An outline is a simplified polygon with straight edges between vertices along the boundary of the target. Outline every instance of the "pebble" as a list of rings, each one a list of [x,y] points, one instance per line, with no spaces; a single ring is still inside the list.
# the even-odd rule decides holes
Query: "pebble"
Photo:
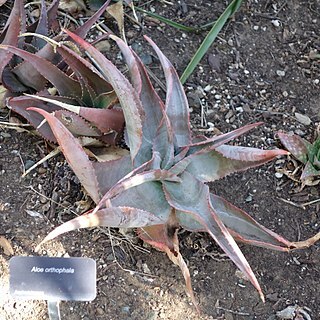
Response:
[[[283,177],[283,173],[279,172],[276,172],[275,175],[275,177],[279,179]]]
[[[280,25],[280,21],[278,20],[272,20],[271,22],[275,27],[279,27]]]
[[[217,100],[219,100],[223,97],[221,95],[217,94],[213,97]]]
[[[284,77],[285,75],[285,71],[281,70],[276,70],[276,74],[281,77]]]
[[[100,41],[95,45],[96,49],[97,49],[102,52],[106,52],[110,51],[111,47],[111,45],[109,41],[107,40],[104,40]]]
[[[25,163],[25,169],[27,170],[32,167],[35,163],[35,161],[31,160],[27,160]]]
[[[10,138],[11,136],[11,134],[6,132],[1,132],[0,135],[5,138]]]
[[[309,125],[311,124],[311,120],[308,116],[301,114],[297,112],[296,111],[295,116],[296,118],[298,122],[299,122],[305,125]]]

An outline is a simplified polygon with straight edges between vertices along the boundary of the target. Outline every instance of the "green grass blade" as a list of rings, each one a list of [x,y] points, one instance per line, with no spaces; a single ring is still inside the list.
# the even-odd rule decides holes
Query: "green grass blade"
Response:
[[[201,27],[191,27],[183,25],[164,17],[159,15],[143,9],[138,7],[135,7],[136,10],[146,14],[147,15],[153,17],[166,24],[180,30],[188,32],[195,32],[203,28]]]
[[[226,9],[223,13],[218,19],[205,38],[195,54],[184,71],[180,79],[182,84],[183,84],[192,73],[196,67],[210,47],[225,24],[229,17],[233,15],[237,11],[241,4],[243,0],[233,0]]]

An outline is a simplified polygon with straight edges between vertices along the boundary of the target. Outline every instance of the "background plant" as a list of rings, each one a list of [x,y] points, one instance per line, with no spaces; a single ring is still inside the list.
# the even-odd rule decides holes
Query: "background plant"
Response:
[[[92,140],[100,141],[104,144],[115,144],[122,132],[124,119],[121,109],[116,108],[118,100],[111,85],[90,62],[83,58],[80,51],[75,50],[75,46],[70,39],[66,38],[64,44],[59,43],[61,29],[55,22],[59,1],[54,1],[47,10],[44,0],[41,4],[41,11],[39,19],[31,25],[26,26],[26,14],[21,0],[16,0],[7,24],[1,34],[2,42],[0,49],[0,72],[3,86],[7,89],[7,106],[12,110],[22,116],[35,127],[47,141],[57,142],[47,123],[42,123],[38,113],[26,109],[35,106],[49,112],[55,112],[56,116],[60,119],[76,137],[81,137],[84,144],[92,143]],[[107,1],[86,23],[75,30],[76,35],[84,38],[92,26],[105,11],[110,1]],[[88,143],[88,137],[92,138]]]
[[[316,178],[320,176],[320,137],[317,133],[317,137],[313,143],[311,143],[298,135],[291,133],[278,132],[278,136],[280,140],[283,145],[292,155],[296,159],[304,165],[300,178],[303,184],[308,185],[308,184],[313,185],[319,183],[319,180],[312,181]]]
[[[150,39],[146,38],[158,55],[166,76],[167,90],[165,103],[163,103],[152,86],[145,68],[136,54],[119,38],[112,36],[120,48],[127,62],[131,82],[105,57],[90,44],[71,32],[66,31],[68,35],[86,51],[99,67],[101,74],[110,81],[122,106],[126,122],[126,141],[131,153],[114,161],[96,162],[90,160],[79,143],[54,114],[41,109],[30,108],[43,116],[49,124],[69,164],[88,193],[97,205],[95,209],[58,227],[49,234],[41,244],[63,233],[80,228],[99,226],[130,228],[136,228],[140,238],[166,253],[172,261],[180,266],[186,281],[187,289],[194,303],[189,271],[180,253],[177,232],[179,226],[191,231],[207,231],[211,236],[244,274],[248,277],[263,299],[263,293],[253,272],[234,239],[250,244],[282,251],[310,246],[320,238],[320,233],[304,242],[291,242],[264,227],[244,212],[217,195],[210,193],[207,183],[221,178],[233,172],[245,170],[262,164],[279,155],[288,154],[283,150],[265,150],[227,145],[226,143],[255,127],[261,123],[248,125],[228,133],[208,139],[202,136],[193,137],[190,127],[188,103],[178,76],[170,62]]]

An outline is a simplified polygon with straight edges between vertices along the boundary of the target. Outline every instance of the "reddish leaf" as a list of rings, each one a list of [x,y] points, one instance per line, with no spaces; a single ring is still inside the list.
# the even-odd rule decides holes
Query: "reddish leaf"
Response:
[[[39,73],[54,85],[62,96],[68,96],[81,97],[82,93],[81,87],[78,82],[69,77],[60,70],[50,62],[36,55],[12,46],[2,46],[1,44],[0,48],[1,48],[19,56],[24,59],[28,61],[33,67],[37,69]]]
[[[169,120],[167,118],[164,105],[154,88],[148,76],[146,69],[138,56],[119,38],[114,36],[110,36],[117,44],[121,50],[124,56],[128,66],[131,78],[131,82],[138,93],[145,112],[145,120],[143,123],[143,140],[141,148],[143,151],[138,154],[138,159],[134,162],[137,167],[151,158],[152,150],[160,153],[163,160],[163,168],[173,159],[172,131]]]
[[[221,220],[237,240],[253,245],[283,251],[288,251],[290,246],[290,242],[274,232],[261,225],[245,212],[231,204],[224,199],[216,195],[210,194],[211,205]]]
[[[171,171],[177,174],[186,170],[191,173],[200,180],[204,182],[214,181],[222,178],[234,172],[243,171],[263,164],[280,155],[285,155],[288,153],[283,150],[264,150],[253,148],[223,145],[212,150],[211,148],[204,149],[194,153],[178,162],[170,171]]]
[[[140,148],[142,141],[142,125],[143,109],[137,93],[129,82],[113,64],[100,52],[87,42],[69,31],[65,30],[68,35],[85,50],[86,50],[95,62],[98,67],[100,72],[106,77],[114,89],[118,97],[122,107],[126,121],[126,129],[128,132],[128,138],[132,161],[135,158]]]
[[[92,163],[87,156],[83,150],[80,144],[66,128],[60,121],[51,114],[45,111],[38,108],[29,108],[29,110],[35,111],[41,114],[46,119],[50,126],[59,144],[64,155],[70,166],[77,176],[79,180],[93,200],[94,202],[98,203],[100,196],[98,183]]]
[[[161,225],[150,226],[140,229],[138,232],[139,237],[145,242],[162,251],[166,252],[171,261],[175,264],[178,265],[184,277],[186,285],[186,290],[190,297],[194,305],[197,309],[199,313],[200,311],[194,295],[192,287],[190,273],[186,263],[183,258],[179,250],[179,243],[177,235],[177,228],[173,229],[173,236],[168,235],[168,224],[163,224]]]
[[[235,241],[210,204],[210,199],[209,188],[198,180],[194,178],[191,174],[184,172],[181,176],[182,182],[178,184],[165,181],[163,183],[164,190],[167,200],[171,206],[178,210],[190,215],[204,227],[211,236],[243,273],[247,276],[258,291],[262,300],[264,301],[264,297],[260,286],[251,268]]]
[[[39,126],[43,121],[43,117],[37,112],[27,109],[31,107],[36,107],[40,109],[44,110],[48,112],[52,112],[61,109],[58,107],[53,105],[47,104],[39,100],[37,100],[27,96],[20,96],[16,97],[10,98],[7,102],[8,107],[25,118],[33,127],[37,128],[37,130],[44,139],[51,142],[56,143],[57,141],[48,123],[43,123],[39,128]]]
[[[66,222],[59,226],[47,235],[43,241],[37,246],[36,251],[38,251],[41,245],[46,242],[53,239],[62,234],[71,231],[82,228],[94,227],[99,226],[115,227],[126,228],[132,228],[145,227],[145,226],[161,224],[163,223],[163,221],[149,212],[141,210],[135,208],[125,207],[112,207],[110,208],[105,208],[100,210],[94,214],[89,212],[83,215]]]
[[[21,23],[25,22],[25,18],[23,17],[24,13],[23,2],[22,0],[16,0],[6,24],[0,36],[0,41],[2,45],[9,45],[16,46],[18,43],[18,37],[21,30]],[[3,70],[11,59],[12,53],[5,50],[0,49],[0,76],[1,78]]]
[[[303,163],[306,164],[306,163],[308,159],[308,149],[311,148],[311,144],[307,141],[299,136],[295,134],[287,134],[282,132],[278,132],[277,134],[281,142],[288,151],[297,159]]]
[[[191,142],[191,134],[189,118],[189,109],[188,102],[181,83],[177,74],[170,61],[165,57],[161,51],[153,41],[145,35],[145,38],[150,44],[156,52],[159,58],[163,68],[165,74],[167,91],[166,98],[166,112],[171,123],[172,128],[176,146],[179,147],[190,144]]]
[[[236,138],[254,128],[255,128],[260,125],[264,123],[263,122],[260,122],[256,123],[250,124],[239,128],[227,133],[216,136],[213,137],[208,139],[204,137],[201,137],[201,139],[195,139],[198,140],[189,145],[186,147],[190,147],[189,152],[192,153],[199,150],[200,149],[206,147],[215,148],[232,140]]]

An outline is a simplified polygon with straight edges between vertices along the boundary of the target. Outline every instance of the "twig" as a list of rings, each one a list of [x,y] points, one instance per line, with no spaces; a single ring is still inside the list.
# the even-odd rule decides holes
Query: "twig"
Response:
[[[223,310],[223,311],[231,313],[236,315],[245,316],[249,316],[252,314],[244,312],[232,311],[234,310],[224,308],[219,306],[215,306],[216,309]]]
[[[301,208],[305,210],[306,209],[303,205],[295,203],[295,202],[288,200],[278,197],[278,199],[288,204],[292,205],[296,207]]]
[[[110,229],[108,226],[108,235],[110,240],[112,252],[114,257],[114,263],[116,263],[120,269],[126,272],[128,272],[132,275],[137,274],[152,277],[157,278],[158,276],[141,272],[136,271],[122,267],[120,263],[118,261],[115,252],[112,237],[113,239],[113,235],[111,235]]]
[[[22,177],[24,177],[37,167],[46,161],[60,153],[60,147],[57,147],[47,155],[44,157],[39,161],[32,166],[26,171],[22,174]]]
[[[67,207],[56,201],[51,198],[48,197],[42,194],[31,186],[26,186],[26,188],[31,190],[33,192],[46,199],[51,202],[56,204],[58,206],[64,208],[62,209],[67,209],[74,214],[74,215],[79,216],[79,215],[68,207]]]

